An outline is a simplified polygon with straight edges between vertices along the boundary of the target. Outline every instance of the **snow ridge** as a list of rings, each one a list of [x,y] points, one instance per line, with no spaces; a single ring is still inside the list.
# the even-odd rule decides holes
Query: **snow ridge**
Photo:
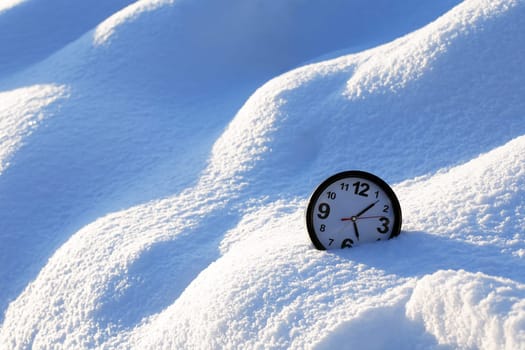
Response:
[[[36,85],[7,92],[0,93],[0,175],[9,165],[9,158],[20,146],[21,140],[29,135],[31,131],[38,127],[44,117],[49,117],[49,114],[45,114],[41,111],[48,105],[65,96],[66,90],[64,86],[47,85],[47,86]]]

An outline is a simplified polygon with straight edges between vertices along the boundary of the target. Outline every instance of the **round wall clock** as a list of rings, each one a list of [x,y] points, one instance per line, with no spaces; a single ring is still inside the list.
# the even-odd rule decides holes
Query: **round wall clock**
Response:
[[[354,170],[341,172],[330,177],[321,183],[311,195],[306,211],[306,224],[309,235],[315,247],[321,250],[344,248],[349,248],[362,243],[390,239],[400,234],[402,218],[399,201],[390,186],[380,178],[368,172]]]

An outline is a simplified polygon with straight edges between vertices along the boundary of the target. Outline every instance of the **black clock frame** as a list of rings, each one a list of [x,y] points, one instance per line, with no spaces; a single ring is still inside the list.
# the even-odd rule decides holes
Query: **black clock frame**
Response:
[[[305,214],[306,218],[306,227],[311,240],[315,247],[320,250],[326,250],[317,237],[314,225],[313,224],[313,217],[315,210],[315,204],[317,200],[323,193],[329,185],[340,180],[351,177],[360,178],[372,182],[380,187],[387,195],[390,199],[395,219],[392,228],[392,232],[388,238],[389,239],[393,238],[399,235],[401,231],[402,219],[401,207],[398,199],[391,187],[383,180],[377,176],[371,173],[359,170],[348,170],[332,175],[321,183],[313,192],[309,199]]]

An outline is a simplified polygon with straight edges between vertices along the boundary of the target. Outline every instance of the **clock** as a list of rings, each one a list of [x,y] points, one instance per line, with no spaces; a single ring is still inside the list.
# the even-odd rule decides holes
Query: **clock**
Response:
[[[315,190],[309,200],[306,211],[306,226],[313,245],[318,249],[322,250],[344,248],[349,248],[364,243],[390,239],[400,234],[402,218],[400,204],[394,192],[387,183],[375,175],[362,171],[352,170],[338,173],[323,181]]]

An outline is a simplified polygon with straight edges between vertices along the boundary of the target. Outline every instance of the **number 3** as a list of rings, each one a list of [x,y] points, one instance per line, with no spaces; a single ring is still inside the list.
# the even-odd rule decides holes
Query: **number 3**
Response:
[[[379,220],[381,221],[382,225],[381,227],[377,227],[377,231],[382,234],[384,234],[388,232],[389,230],[389,226],[388,228],[389,223],[389,219],[385,217],[381,217]]]

